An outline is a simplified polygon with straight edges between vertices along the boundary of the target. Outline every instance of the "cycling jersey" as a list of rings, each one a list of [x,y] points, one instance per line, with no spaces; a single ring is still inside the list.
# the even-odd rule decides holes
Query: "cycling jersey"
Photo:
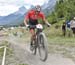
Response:
[[[29,11],[25,17],[26,20],[29,20],[29,23],[33,25],[36,25],[38,23],[38,19],[40,19],[44,20],[45,18],[44,14],[41,12],[39,12],[36,16],[36,11],[34,10],[30,10],[32,11]]]

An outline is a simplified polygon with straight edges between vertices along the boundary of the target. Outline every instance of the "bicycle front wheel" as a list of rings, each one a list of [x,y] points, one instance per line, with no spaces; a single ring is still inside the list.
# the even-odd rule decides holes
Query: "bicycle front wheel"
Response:
[[[40,59],[43,61],[47,61],[46,60],[48,56],[48,52],[47,45],[47,39],[44,33],[40,33],[39,36],[38,43],[39,41],[39,47],[38,47]]]
[[[36,46],[36,41],[34,40],[32,41],[32,44],[34,44],[32,45],[33,47],[31,47],[32,48],[31,51],[32,51],[32,54],[36,55],[36,52],[37,52],[37,46]],[[33,45],[34,45],[34,46]]]

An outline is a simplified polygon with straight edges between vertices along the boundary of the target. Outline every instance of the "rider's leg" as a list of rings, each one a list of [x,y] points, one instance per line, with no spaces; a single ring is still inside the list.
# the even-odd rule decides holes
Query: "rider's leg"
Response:
[[[31,46],[32,44],[33,46],[32,41],[34,41],[36,37],[35,30],[34,29],[30,29],[31,37]]]

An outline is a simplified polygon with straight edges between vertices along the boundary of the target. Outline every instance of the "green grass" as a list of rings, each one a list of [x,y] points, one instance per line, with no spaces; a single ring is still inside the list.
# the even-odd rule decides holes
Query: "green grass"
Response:
[[[7,46],[7,48],[9,44],[8,41],[3,40],[0,42],[0,46]]]
[[[75,46],[75,38],[71,36],[72,37],[68,37],[66,34],[65,38],[62,34],[61,25],[60,25],[57,30],[55,27],[55,25],[54,25],[50,28],[48,28],[44,30],[49,42],[49,44],[61,45],[68,46]]]
[[[2,46],[6,46],[7,48],[7,50],[6,55],[10,55],[14,52],[13,51],[9,46],[10,46],[8,41],[1,41],[0,43],[0,47]],[[4,48],[0,48],[0,56],[1,58],[3,56]]]
[[[0,57],[4,56],[3,55],[3,53],[4,49],[2,47],[0,50]]]
[[[66,46],[75,47],[75,39],[73,38],[60,37],[56,37],[54,38],[48,38],[50,44],[61,45]]]
[[[6,41],[1,41],[0,43],[0,47],[3,46],[8,46],[8,42]],[[0,57],[2,57],[3,56],[4,48],[0,48]]]

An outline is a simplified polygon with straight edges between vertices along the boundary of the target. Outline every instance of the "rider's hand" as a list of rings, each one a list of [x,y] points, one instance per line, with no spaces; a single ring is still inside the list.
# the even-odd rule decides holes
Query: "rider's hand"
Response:
[[[26,26],[26,30],[28,30],[29,25],[27,24],[28,25],[24,25]]]
[[[27,24],[26,27],[27,28],[30,26]]]
[[[47,24],[48,27],[52,26],[50,25],[52,24]]]

